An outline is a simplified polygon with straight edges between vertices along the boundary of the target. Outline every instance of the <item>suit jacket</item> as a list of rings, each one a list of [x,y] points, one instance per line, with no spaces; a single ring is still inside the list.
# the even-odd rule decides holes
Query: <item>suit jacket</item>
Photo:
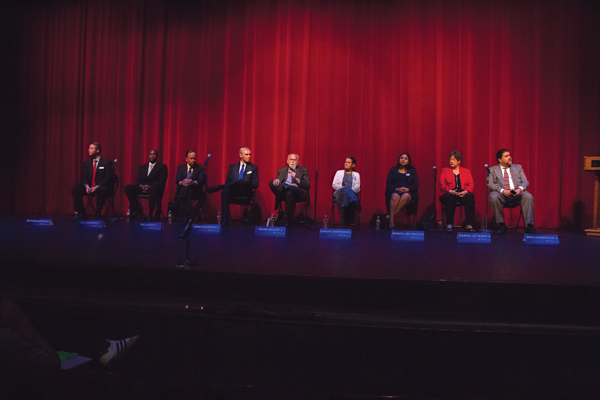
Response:
[[[148,176],[148,171],[149,163],[144,164],[139,167],[137,179],[136,186],[145,185],[149,185],[153,187],[164,189],[166,185],[166,181],[168,176],[168,169],[165,163],[157,162]]]
[[[106,158],[101,156],[99,159],[96,171],[96,186],[104,186],[111,185],[113,181],[114,174],[112,166],[112,161]],[[81,181],[82,185],[92,187],[93,171],[93,159],[88,159],[83,163]]]
[[[250,196],[252,189],[257,189],[259,185],[258,167],[250,162],[246,163],[243,177],[239,180],[239,174],[240,162],[231,164],[228,170],[227,176],[225,184],[228,187],[232,187],[241,192],[247,192]]]
[[[452,168],[447,167],[442,169],[439,180],[440,194],[441,195],[455,188],[455,176]],[[459,170],[461,185],[462,189],[469,192],[473,192],[474,184],[472,176],[469,170],[460,166]]]
[[[495,191],[501,191],[504,187],[504,180],[503,173],[502,169],[500,165],[490,167],[490,173],[487,179],[488,189]],[[512,179],[516,189],[521,187],[525,190],[527,190],[529,183],[523,170],[521,165],[517,164],[512,164],[509,168]]]
[[[310,196],[307,194],[310,189],[310,185],[309,172],[307,167],[296,166],[296,179],[298,186],[301,190],[305,191],[305,197],[308,205],[310,205]],[[279,185],[275,188],[280,191],[284,189],[285,182],[287,179],[289,167],[287,166],[282,168],[278,169],[277,179],[281,181]]]
[[[192,175],[191,179],[199,184],[192,187],[193,192],[198,192],[193,197],[197,198],[198,195],[202,193],[205,181],[205,166],[195,163],[192,167]],[[177,187],[175,195],[177,197],[178,194],[182,187],[179,183],[187,178],[187,170],[189,164],[185,163],[178,166],[177,170],[175,183]]]

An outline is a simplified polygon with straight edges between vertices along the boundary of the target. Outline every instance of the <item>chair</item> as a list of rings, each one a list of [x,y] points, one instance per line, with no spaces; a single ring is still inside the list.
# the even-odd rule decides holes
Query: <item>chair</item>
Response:
[[[405,208],[406,212],[406,217],[409,222],[415,228],[417,227],[417,223],[418,211],[419,205],[418,200],[411,200]],[[389,207],[389,202],[387,205],[387,216],[390,216]],[[410,221],[410,217],[412,215],[413,219],[412,224]]]
[[[162,209],[162,202],[164,193],[164,189],[163,191],[157,200],[157,202],[156,206],[161,214],[162,218],[167,218],[164,213]],[[139,199],[147,199],[149,202],[149,194],[147,193],[141,193],[143,194],[138,194],[137,197]],[[153,217],[150,214],[149,217]]]
[[[311,220],[308,216],[308,211],[309,207],[308,204],[308,200],[310,197],[310,193],[307,189],[306,194],[306,198],[303,200],[298,201],[294,204],[303,203],[304,205],[304,212],[303,212],[305,221],[306,220]],[[285,213],[283,208],[283,204],[286,200],[282,200],[279,205],[279,206],[276,217],[275,218],[275,222],[277,223],[281,222],[282,218],[285,221],[287,217]],[[284,217],[280,218],[280,215]]]
[[[242,223],[246,224],[250,223],[252,218],[252,211],[254,207],[256,189],[253,188],[251,196],[235,196],[230,199],[230,205],[233,204],[245,207],[242,213]]]
[[[117,175],[113,175],[113,191],[107,197],[107,201],[109,208],[109,212],[112,208],[113,216],[118,216],[118,215],[115,209],[115,198],[118,188],[119,180]],[[98,195],[94,193],[87,193],[87,198],[88,200],[85,208],[85,212],[90,206],[95,215],[96,213],[96,208],[91,200]],[[102,211],[100,209],[100,214]]]
[[[445,212],[445,206],[443,202],[441,202],[442,221],[444,227],[448,225],[447,224]],[[460,204],[462,203],[458,200],[457,201],[457,208],[464,208],[464,204]],[[454,223],[453,226],[453,228],[462,227],[462,225]]]
[[[523,220],[523,224],[522,228],[525,229],[525,225],[524,218],[521,206],[519,205],[512,205],[508,204],[510,205],[506,205],[502,208],[507,209],[511,209],[519,207],[519,215],[516,226],[506,226],[506,229],[519,229],[520,227],[519,225],[521,221],[521,219]],[[488,200],[486,203],[486,227],[487,225],[487,220],[489,213],[489,195],[492,191],[488,189]],[[512,211],[511,213],[511,223],[512,221]]]
[[[343,225],[356,226],[360,226],[360,219],[361,211],[357,208],[356,207],[356,212],[357,214],[354,223],[350,223],[338,222],[335,221],[335,204],[336,204],[335,200],[332,195],[332,201],[330,217],[331,224],[332,226]],[[358,195],[359,203],[360,205],[361,195],[361,191],[360,191],[356,194]]]

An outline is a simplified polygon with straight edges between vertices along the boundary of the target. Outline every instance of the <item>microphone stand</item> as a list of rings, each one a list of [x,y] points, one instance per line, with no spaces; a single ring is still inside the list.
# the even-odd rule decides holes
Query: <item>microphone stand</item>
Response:
[[[485,232],[489,232],[488,228],[489,202],[489,189],[488,192],[486,194],[486,210],[485,225],[485,229],[482,231]],[[487,164],[485,164],[484,167],[485,167],[487,171],[486,182],[486,189],[487,187],[487,180],[489,179],[490,171],[490,170]]]
[[[196,203],[193,209],[190,217],[186,224],[185,228],[178,237],[178,240],[184,241],[185,245],[185,261],[178,261],[174,267],[186,268],[198,265],[198,263],[194,261],[190,261],[190,235],[193,227],[193,223],[203,208],[204,202],[201,198]],[[207,186],[207,174],[205,171],[205,180],[203,185],[203,189]],[[206,170],[207,172],[207,165],[210,155],[209,154],[204,164]]]
[[[318,229],[316,225],[317,205],[318,185],[318,169],[315,169],[314,195],[313,212],[314,217],[312,221],[308,224],[306,226],[307,229]]]

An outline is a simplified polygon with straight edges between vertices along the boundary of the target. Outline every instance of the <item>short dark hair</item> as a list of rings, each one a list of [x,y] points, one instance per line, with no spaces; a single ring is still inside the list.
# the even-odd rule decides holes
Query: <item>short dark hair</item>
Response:
[[[191,152],[196,153],[196,151],[192,149],[188,149],[186,152],[186,159]]]
[[[461,161],[462,159],[462,154],[461,152],[457,150],[454,150],[450,152],[448,158],[449,159],[453,157],[458,161]]]
[[[94,143],[90,143],[95,146],[96,150],[101,153],[102,149],[102,147],[100,143],[98,142],[92,142]]]
[[[502,158],[502,157],[505,152],[509,152],[509,150],[504,148],[497,151],[496,156],[497,161]]]
[[[355,165],[356,164],[356,160],[355,157],[351,156],[349,156],[345,158],[350,159],[351,159],[353,164]],[[352,169],[354,172],[354,167]]]
[[[407,156],[409,161],[407,167],[405,168],[410,169],[414,169],[413,165],[412,164],[412,159],[410,155],[406,152],[403,153],[402,153],[398,156],[397,163],[398,169],[401,166],[399,160],[402,155],[406,155]]]

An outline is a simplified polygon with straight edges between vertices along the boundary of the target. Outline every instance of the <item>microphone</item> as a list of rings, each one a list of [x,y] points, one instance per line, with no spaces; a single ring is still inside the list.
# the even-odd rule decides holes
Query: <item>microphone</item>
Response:
[[[207,156],[207,157],[204,163],[204,166],[206,166],[208,162],[210,157],[211,157],[211,156],[210,152]]]
[[[486,168],[488,176],[490,174],[490,170],[488,164],[484,164],[485,169]]]
[[[111,169],[111,173],[113,171],[118,160],[119,159],[114,159]]]

